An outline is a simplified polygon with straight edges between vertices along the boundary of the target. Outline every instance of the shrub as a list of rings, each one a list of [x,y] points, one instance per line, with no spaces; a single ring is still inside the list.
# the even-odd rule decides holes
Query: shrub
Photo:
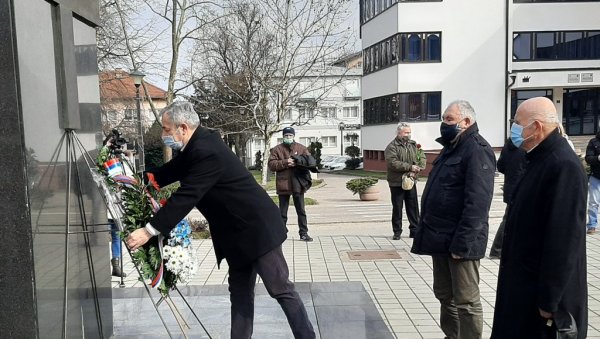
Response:
[[[349,180],[346,184],[346,188],[351,191],[355,194],[362,194],[370,187],[374,185],[378,182],[378,178],[366,177],[364,178],[357,178]]]
[[[321,159],[321,155],[322,143],[317,141],[318,142],[311,142],[309,146],[308,145],[308,150],[310,153],[315,159],[317,164],[317,168],[320,169],[322,168]]]
[[[352,158],[345,161],[346,167],[348,169],[352,170],[357,169],[361,162],[361,159],[357,158]]]

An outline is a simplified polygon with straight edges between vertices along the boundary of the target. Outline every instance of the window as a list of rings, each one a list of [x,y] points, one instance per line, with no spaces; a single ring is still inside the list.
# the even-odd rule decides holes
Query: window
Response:
[[[394,5],[399,2],[440,2],[443,0],[360,0],[360,6],[359,4],[360,14],[360,20],[362,26],[365,23]],[[534,1],[536,0],[529,0]]]
[[[513,35],[513,61],[533,61],[556,60],[581,60],[600,59],[600,31],[558,31],[554,32],[515,32]]]
[[[545,97],[553,101],[553,90],[521,90],[517,91],[512,89],[511,94],[511,119],[513,119],[516,113],[518,106],[523,102],[528,99],[536,97]]]
[[[364,100],[363,105],[364,125],[396,123],[402,121],[408,122],[421,121],[439,121],[441,118],[441,92],[425,92],[423,93],[401,93],[380,97]]]
[[[408,57],[407,61],[420,61],[422,60],[421,55],[421,36],[418,34],[414,33],[409,36],[408,41],[408,51],[407,55]]]
[[[264,147],[264,140],[262,139],[255,139],[254,142],[254,149],[261,150],[261,152]]]
[[[124,120],[128,121],[132,121],[135,119],[136,115],[136,110],[134,109],[125,109],[124,114]]]
[[[354,117],[358,117],[358,108],[357,106],[353,106],[351,107],[344,107],[343,110],[343,117],[345,118]]]
[[[325,147],[337,147],[337,137],[335,136],[326,136],[321,138],[321,142],[324,148]]]
[[[286,121],[291,121],[293,116],[292,115],[292,109],[290,108],[286,108],[283,115],[283,120]]]
[[[316,137],[303,137],[299,138],[299,143],[303,145],[308,147],[311,143],[316,141]]]
[[[364,74],[368,74],[387,67],[406,62],[441,62],[441,32],[432,32],[428,33],[399,33],[393,36],[366,48],[363,52],[365,61]]]
[[[314,108],[306,107],[301,107],[303,108],[299,108],[299,117],[302,119],[311,119],[315,117],[315,115]]]
[[[322,117],[327,118],[336,118],[337,116],[337,111],[336,107],[321,107],[320,109],[321,115]]]

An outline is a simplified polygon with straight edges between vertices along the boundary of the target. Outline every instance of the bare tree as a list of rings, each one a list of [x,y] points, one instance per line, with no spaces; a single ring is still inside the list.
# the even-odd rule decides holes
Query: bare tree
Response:
[[[282,130],[285,111],[294,106],[302,106],[308,109],[314,109],[318,101],[328,93],[341,79],[342,74],[332,81],[331,62],[348,52],[345,48],[351,36],[351,29],[346,24],[352,2],[348,0],[256,0],[250,1],[238,0],[233,3],[222,20],[223,24],[217,26],[217,32],[212,34],[212,39],[198,48],[205,55],[205,63],[212,74],[218,69],[223,74],[237,74],[240,85],[237,90],[231,86],[226,87],[233,106],[237,105],[239,111],[250,115],[254,128],[254,132],[265,140],[262,183],[266,185],[267,165],[271,136]],[[311,118],[306,116],[295,121],[294,125],[306,124]]]

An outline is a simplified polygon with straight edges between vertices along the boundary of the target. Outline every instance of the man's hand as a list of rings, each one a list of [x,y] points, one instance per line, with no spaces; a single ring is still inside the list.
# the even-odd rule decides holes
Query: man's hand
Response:
[[[147,242],[149,241],[152,236],[151,235],[145,228],[140,228],[131,233],[128,237],[126,242],[128,247],[132,250],[135,250],[142,246]]]
[[[451,253],[451,257],[454,259],[459,260],[459,259],[463,259],[464,258],[460,256],[453,253]]]
[[[288,167],[293,167],[295,166],[295,162],[293,158],[289,158],[288,157],[287,162]]]
[[[412,165],[410,171],[415,173],[419,173],[421,170],[421,168],[420,167],[416,165]]]

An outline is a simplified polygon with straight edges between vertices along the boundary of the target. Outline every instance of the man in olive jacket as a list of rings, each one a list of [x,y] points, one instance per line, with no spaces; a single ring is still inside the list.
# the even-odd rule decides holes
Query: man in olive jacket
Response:
[[[445,336],[451,338],[481,338],[483,327],[483,313],[479,289],[479,260],[485,255],[487,242],[489,209],[492,199],[496,164],[493,150],[486,140],[479,134],[474,110],[467,101],[458,100],[451,103],[445,110],[440,128],[441,138],[436,140],[444,146],[438,158],[434,162],[423,193],[421,207],[421,220],[416,232],[412,248],[412,253],[431,255],[433,263],[433,288],[435,296],[441,303],[440,324]]]
[[[568,311],[574,318],[578,331],[577,338],[586,338],[588,323],[588,303],[586,263],[586,203],[587,183],[582,164],[566,140],[558,131],[559,120],[554,103],[543,96],[524,101],[518,108],[511,129],[511,140],[526,152],[527,163],[525,172],[516,188],[509,205],[499,272],[491,339],[516,338],[556,338],[555,320]]]
[[[133,251],[159,233],[168,236],[171,230],[195,207],[204,215],[209,223],[212,240],[218,264],[225,258],[229,266],[229,286],[231,305],[231,338],[251,338],[253,329],[254,307],[254,288],[258,273],[271,297],[276,298],[285,313],[295,338],[315,338],[315,334],[302,301],[289,279],[288,267],[280,245],[285,241],[287,231],[281,220],[277,206],[221,139],[219,133],[199,126],[199,117],[189,102],[175,102],[161,110],[163,142],[172,148],[180,151],[177,156],[153,172],[156,180],[161,187],[179,180],[180,186],[170,197],[165,206],[160,209],[145,227],[132,232],[126,241]]]
[[[418,196],[417,198],[416,182],[410,190],[404,190],[402,186],[403,176],[408,175],[416,179],[416,175],[425,168],[426,160],[423,154],[419,159],[416,141],[411,140],[411,128],[409,124],[402,122],[397,125],[397,135],[387,146],[384,153],[387,166],[387,180],[390,188],[392,205],[393,206],[392,217],[393,240],[399,240],[402,232],[402,215],[403,203],[406,202],[406,212],[409,223],[409,237],[413,238],[419,219]]]
[[[295,178],[295,172],[297,164],[294,157],[310,154],[305,146],[294,141],[295,133],[293,127],[287,127],[283,129],[283,142],[271,149],[268,164],[270,170],[276,172],[276,189],[279,199],[279,205],[281,216],[285,225],[287,225],[287,215],[289,204],[290,196],[292,196],[298,219],[299,235],[301,240],[309,242],[314,240],[308,234],[307,219],[305,210],[304,195],[306,188],[301,185]]]

